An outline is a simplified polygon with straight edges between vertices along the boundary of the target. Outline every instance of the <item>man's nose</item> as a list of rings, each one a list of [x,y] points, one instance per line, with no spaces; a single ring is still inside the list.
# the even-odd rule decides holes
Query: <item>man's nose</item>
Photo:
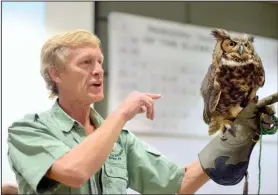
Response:
[[[102,65],[98,64],[92,72],[93,75],[103,75],[104,73],[104,71]]]

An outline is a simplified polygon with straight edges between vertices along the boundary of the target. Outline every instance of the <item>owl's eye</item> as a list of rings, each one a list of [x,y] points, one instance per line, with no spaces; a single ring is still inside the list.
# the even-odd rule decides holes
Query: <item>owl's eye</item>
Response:
[[[243,45],[246,47],[248,47],[248,44],[246,43]]]
[[[234,41],[230,41],[229,46],[234,47],[236,44]]]

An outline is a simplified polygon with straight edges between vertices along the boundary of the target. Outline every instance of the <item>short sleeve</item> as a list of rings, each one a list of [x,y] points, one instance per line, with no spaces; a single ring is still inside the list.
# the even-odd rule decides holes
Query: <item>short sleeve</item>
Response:
[[[169,160],[163,155],[158,151],[136,137],[132,132],[126,131],[127,163],[129,179],[129,187],[134,190],[142,194],[176,194],[179,190],[181,186],[185,171],[185,167],[180,167],[175,164]]]
[[[59,183],[53,180],[47,178],[45,175],[48,170],[55,161],[66,153],[71,149],[57,139],[51,131],[44,125],[38,121],[36,121],[34,116],[29,115],[29,116],[24,117],[24,119],[14,122],[8,129],[8,156],[11,167],[16,170],[17,173],[21,175],[23,179],[27,182],[36,193],[48,193],[55,189],[55,187],[58,187]]]

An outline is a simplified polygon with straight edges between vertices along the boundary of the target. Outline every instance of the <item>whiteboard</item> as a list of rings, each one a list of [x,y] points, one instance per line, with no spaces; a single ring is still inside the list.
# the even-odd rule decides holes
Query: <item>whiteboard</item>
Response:
[[[108,110],[110,114],[124,99],[128,94],[134,90],[142,92],[161,93],[163,97],[155,102],[155,120],[151,121],[146,119],[145,115],[138,115],[132,120],[127,123],[125,128],[137,133],[151,133],[171,135],[208,136],[208,127],[203,121],[202,115],[203,109],[203,102],[200,92],[201,83],[206,72],[212,60],[212,52],[215,44],[215,40],[210,34],[211,28],[179,23],[152,18],[116,12],[111,12],[108,18],[108,68],[109,74],[108,89],[109,93],[108,102]],[[266,80],[265,87],[259,91],[259,96],[266,96],[277,91],[277,84],[278,42],[277,40],[255,36],[255,46],[265,65],[266,73]],[[273,141],[277,140],[277,136],[271,136]]]

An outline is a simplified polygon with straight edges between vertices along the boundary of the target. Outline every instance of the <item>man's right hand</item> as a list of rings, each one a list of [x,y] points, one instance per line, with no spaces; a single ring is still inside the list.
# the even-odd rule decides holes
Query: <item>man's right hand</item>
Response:
[[[158,99],[162,96],[160,94],[142,93],[135,91],[131,93],[127,96],[127,97],[119,107],[118,109],[121,114],[123,114],[125,120],[128,121],[130,120],[137,115],[137,114],[146,112],[146,117],[151,120],[155,119],[154,118],[154,100]]]

